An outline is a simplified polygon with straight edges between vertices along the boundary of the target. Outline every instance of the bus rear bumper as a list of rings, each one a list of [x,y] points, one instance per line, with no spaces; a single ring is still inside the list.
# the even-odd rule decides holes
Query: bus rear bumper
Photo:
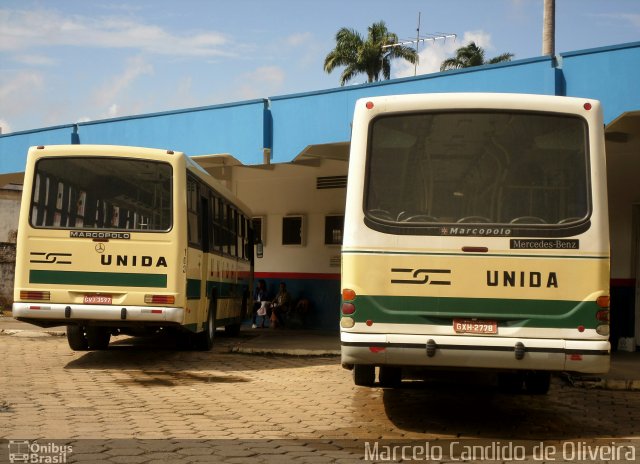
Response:
[[[343,366],[351,366],[355,364],[411,366],[442,368],[561,371],[596,374],[608,372],[610,363],[610,343],[606,340],[575,340],[502,338],[482,336],[436,336],[393,334],[368,334],[341,332],[341,360]]]
[[[27,303],[14,303],[12,309],[12,315],[16,319],[45,327],[49,327],[53,325],[69,325],[78,324],[84,321],[91,321],[93,326],[97,322],[113,323],[120,322],[124,324],[137,323],[162,323],[181,324],[184,319],[184,308],[153,306],[121,306],[99,305]]]

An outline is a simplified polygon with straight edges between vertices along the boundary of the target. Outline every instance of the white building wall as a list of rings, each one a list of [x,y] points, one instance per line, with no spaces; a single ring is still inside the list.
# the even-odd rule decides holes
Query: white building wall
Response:
[[[256,272],[327,274],[339,274],[340,246],[324,244],[325,220],[326,215],[344,215],[346,188],[316,189],[316,181],[318,177],[331,176],[346,176],[347,162],[331,160],[323,160],[319,166],[313,167],[297,164],[284,164],[272,165],[267,168],[235,168],[233,175],[233,188],[236,194],[252,209],[254,216],[263,217],[264,257],[256,260]],[[289,215],[302,215],[304,219],[304,230],[303,245],[282,245],[282,219]]]

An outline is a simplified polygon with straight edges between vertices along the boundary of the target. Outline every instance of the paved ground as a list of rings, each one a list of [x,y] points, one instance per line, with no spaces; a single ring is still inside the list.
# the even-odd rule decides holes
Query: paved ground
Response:
[[[550,394],[543,397],[501,394],[487,378],[451,377],[409,382],[399,390],[354,387],[349,372],[341,369],[337,356],[306,357],[249,355],[230,350],[253,335],[245,332],[240,340],[220,337],[213,352],[174,351],[167,340],[118,338],[106,352],[70,352],[64,336],[0,335],[2,359],[0,366],[0,439],[15,440],[37,438],[40,444],[52,443],[73,448],[66,462],[285,462],[354,462],[363,458],[365,441],[392,444],[411,439],[413,443],[443,446],[446,452],[451,443],[513,444],[525,439],[529,456],[533,446],[541,441],[560,452],[565,441],[591,446],[600,443],[623,452],[629,438],[640,438],[640,392],[576,388],[556,377]],[[8,447],[0,443],[0,462],[8,461]],[[575,458],[581,450],[572,444]]]

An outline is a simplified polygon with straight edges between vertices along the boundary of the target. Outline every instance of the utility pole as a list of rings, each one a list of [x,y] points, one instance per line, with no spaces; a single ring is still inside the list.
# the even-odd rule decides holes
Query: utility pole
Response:
[[[543,33],[542,38],[543,42],[542,47],[542,56],[555,56],[555,0],[544,0],[543,27]]]
[[[420,29],[421,12],[418,13],[418,17],[416,40],[415,46],[416,52],[416,56],[418,56],[419,49]],[[417,74],[417,67],[418,59],[414,64],[414,76],[418,75]]]

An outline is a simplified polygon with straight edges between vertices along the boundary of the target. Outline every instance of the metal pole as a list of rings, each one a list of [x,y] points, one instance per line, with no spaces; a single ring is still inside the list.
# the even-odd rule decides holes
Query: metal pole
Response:
[[[418,56],[418,46],[420,39],[420,28],[421,16],[421,12],[418,13],[417,33],[415,46],[416,48],[416,56]],[[414,76],[418,75],[417,74],[417,65],[418,61],[416,58],[416,62],[414,64]]]

